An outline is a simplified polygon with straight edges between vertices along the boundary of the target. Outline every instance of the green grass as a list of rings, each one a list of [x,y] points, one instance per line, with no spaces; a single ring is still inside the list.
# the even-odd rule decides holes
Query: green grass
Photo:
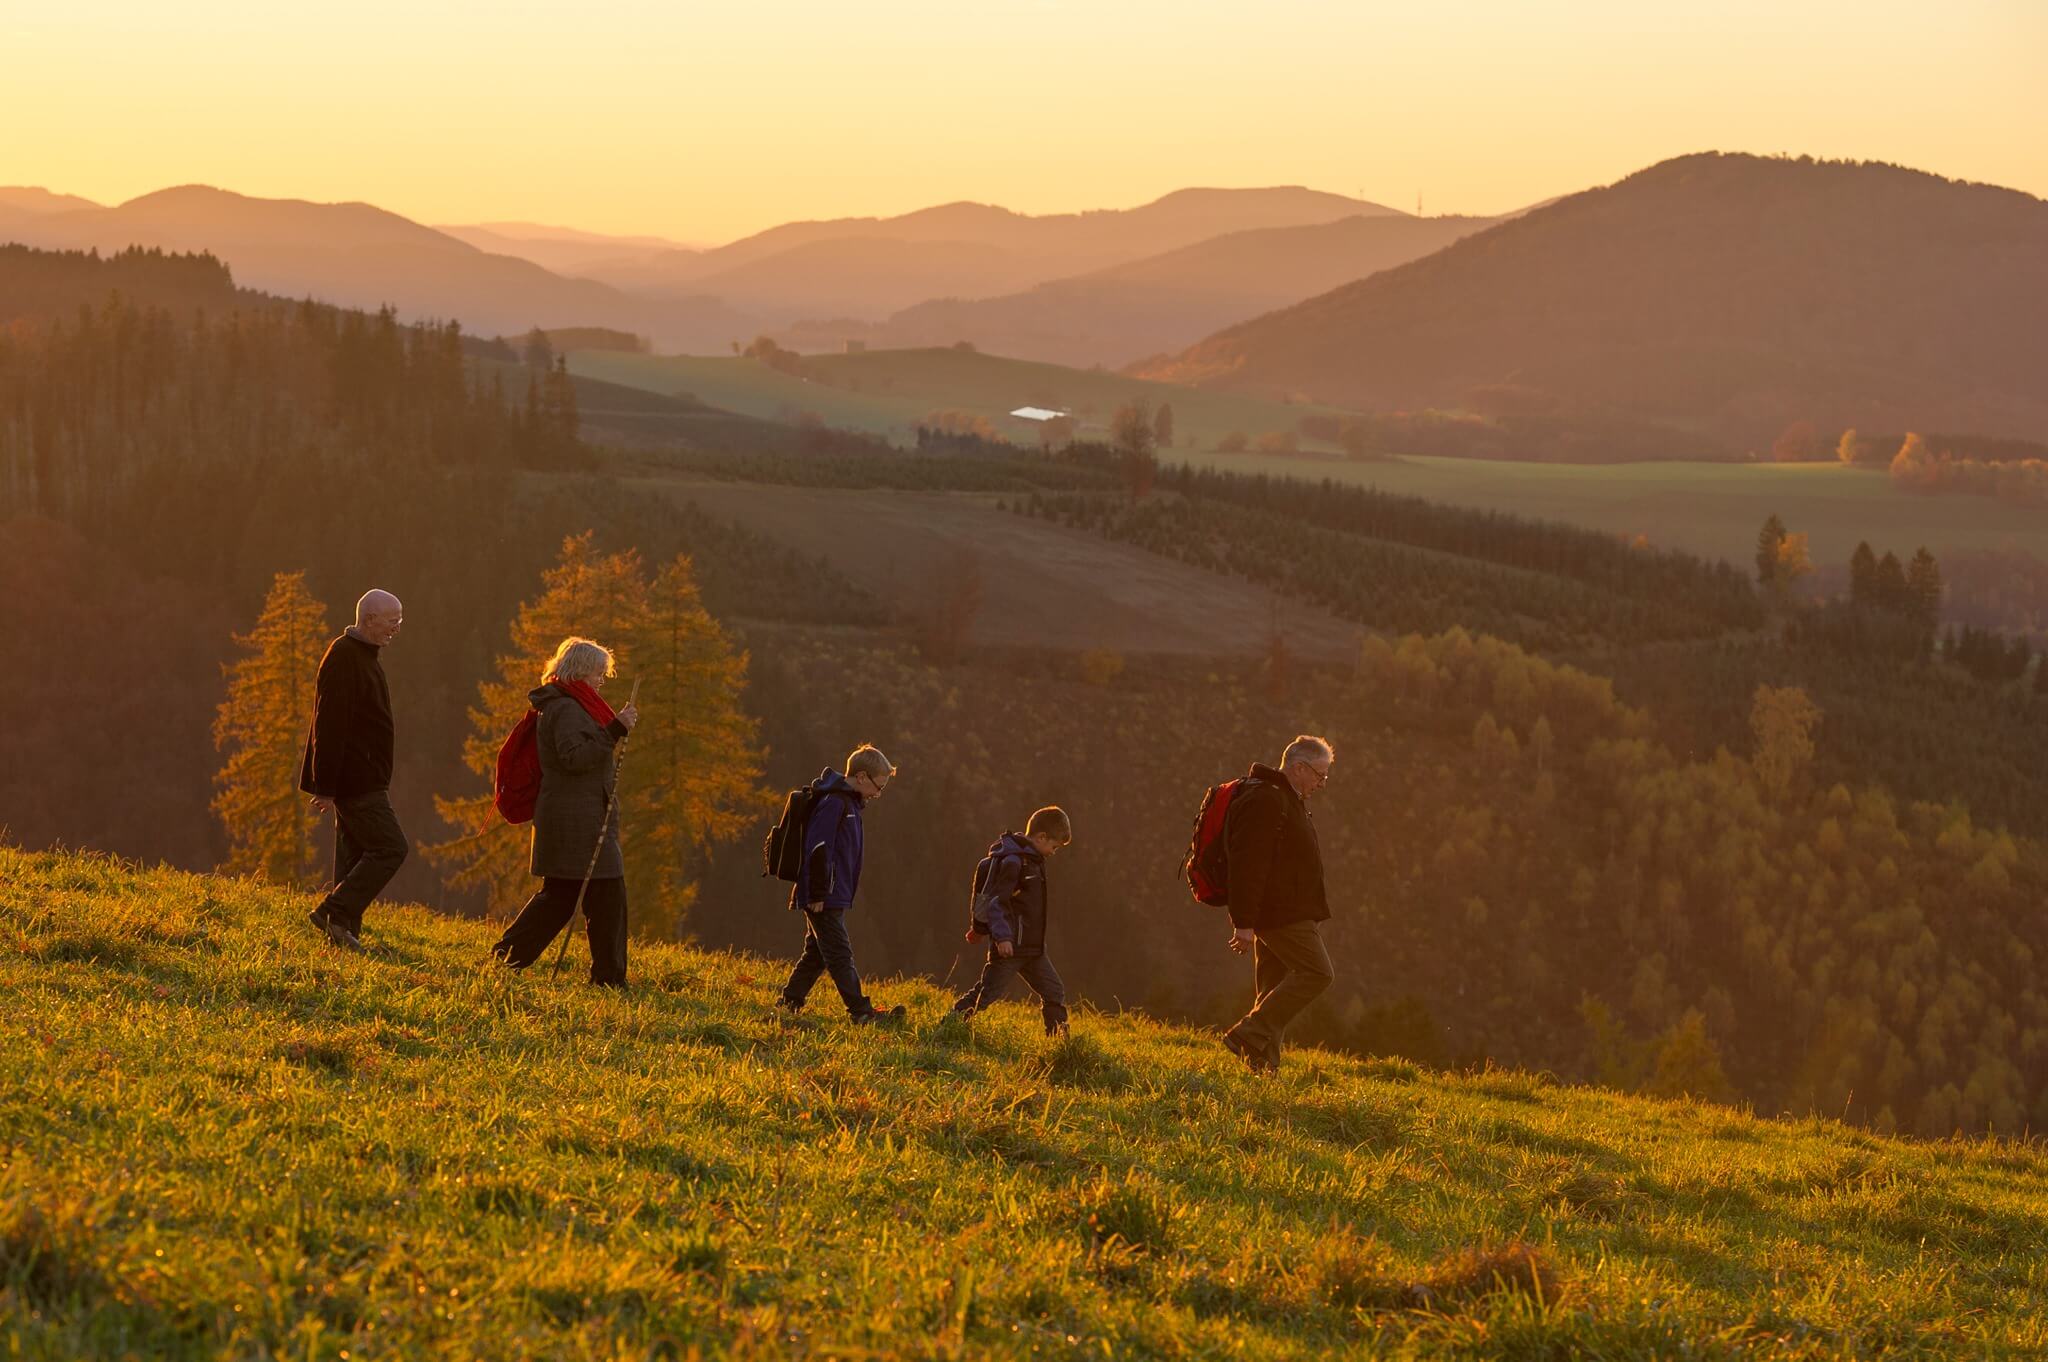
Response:
[[[300,894],[87,857],[0,850],[0,1066],[0,1345],[9,1357],[460,1358],[475,1357],[1711,1357],[2039,1356],[2048,1345],[2047,1155],[2033,1145],[1882,1140],[1822,1120],[1765,1121],[1725,1108],[1632,1099],[1508,1072],[1437,1076],[1403,1064],[1297,1051],[1276,1080],[1253,1079],[1202,1033],[1082,1010],[1070,1040],[1048,1043],[1025,1007],[1007,1003],[968,1027],[938,1020],[945,997],[928,982],[882,981],[877,992],[912,1009],[906,1029],[854,1031],[821,1004],[792,1024],[767,1008],[779,964],[674,947],[639,949],[625,997],[545,975],[514,979],[482,962],[491,929],[415,908],[375,909],[370,956],[346,957],[313,938]]]
[[[1267,431],[1294,431],[1303,415],[1335,412],[1331,408],[1292,404],[1126,378],[1117,374],[945,349],[919,349],[808,357],[805,362],[820,378],[812,381],[777,372],[755,361],[733,357],[660,357],[601,351],[572,351],[567,360],[573,373],[666,394],[687,393],[712,406],[766,419],[788,419],[794,412],[814,411],[827,425],[870,432],[907,444],[917,425],[936,409],[961,409],[987,418],[998,432],[1018,441],[1034,441],[1036,428],[1007,414],[1024,404],[1050,406],[1075,412],[1085,436],[1103,438],[1116,407],[1131,401],[1173,405],[1177,439],[1210,448],[1233,430],[1254,438]]]
[[[1878,551],[1895,550],[1904,561],[1922,544],[1938,555],[1957,549],[2019,548],[2048,558],[2048,514],[1977,496],[1916,496],[1895,491],[1885,473],[1830,464],[1738,464],[1666,462],[1605,465],[1540,464],[1407,456],[1396,461],[1369,462],[1175,452],[1176,459],[1233,471],[1357,483],[1442,502],[1570,523],[1625,535],[1646,534],[1653,545],[1746,564],[1753,554],[1757,533],[1767,515],[1778,513],[1791,530],[1808,532],[1814,563],[1845,568],[1858,540],[1868,539]]]

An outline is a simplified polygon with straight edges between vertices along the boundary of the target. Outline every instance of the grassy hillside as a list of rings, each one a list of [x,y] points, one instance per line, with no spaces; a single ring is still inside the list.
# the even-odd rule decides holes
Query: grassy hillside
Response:
[[[299,895],[77,856],[0,851],[0,979],[10,999],[0,1056],[6,1168],[0,1195],[0,1330],[10,1356],[189,1357],[938,1357],[1689,1356],[2027,1356],[2048,1346],[2048,1271],[2037,1254],[2048,1158],[2034,1145],[1879,1140],[1824,1121],[1762,1121],[1729,1109],[1624,1098],[1517,1074],[1430,1075],[1403,1064],[1297,1053],[1277,1080],[1252,1079],[1203,1034],[1085,1011],[1057,1045],[1014,1003],[967,1027],[936,1021],[944,995],[924,982],[880,986],[913,1010],[904,1030],[853,1032],[823,1007],[790,1024],[764,1006],[776,964],[673,947],[641,951],[632,993],[600,996],[565,977],[512,979],[481,963],[490,929],[408,908],[378,911],[373,954],[345,957],[313,941]]]
[[[601,351],[573,351],[567,359],[574,374],[670,395],[685,393],[716,408],[769,419],[789,420],[801,412],[815,412],[827,425],[870,432],[907,443],[917,426],[936,410],[955,409],[986,417],[998,431],[1014,441],[1036,442],[1035,428],[1007,414],[1027,403],[1074,411],[1086,436],[1101,438],[1116,407],[1130,401],[1173,405],[1177,440],[1209,449],[1233,430],[1254,437],[1266,431],[1295,431],[1303,415],[1343,415],[1333,409],[1149,382],[1099,370],[1086,370],[949,349],[884,350],[805,358],[806,378],[783,373],[756,361],[734,357],[643,356]]]
[[[1954,550],[2014,547],[2048,557],[2048,520],[2035,508],[1973,497],[1912,495],[1900,492],[1883,473],[1830,463],[1782,464],[1695,463],[1551,464],[1407,456],[1395,461],[1358,462],[1175,451],[1182,462],[1232,471],[1354,483],[1442,502],[1585,526],[1627,536],[1646,535],[1653,545],[1746,564],[1753,554],[1757,529],[1774,512],[1794,530],[1808,532],[1816,566],[1844,567],[1858,540],[1908,553],[1922,544],[1940,556]]]

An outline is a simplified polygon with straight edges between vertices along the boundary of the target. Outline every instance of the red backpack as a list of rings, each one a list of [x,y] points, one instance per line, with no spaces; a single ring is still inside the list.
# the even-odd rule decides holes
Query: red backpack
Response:
[[[1251,777],[1239,777],[1211,787],[1205,794],[1194,824],[1188,850],[1182,866],[1182,872],[1196,901],[1211,906],[1228,906],[1228,856],[1225,832],[1227,815],[1238,793],[1251,782]]]
[[[538,753],[537,730],[538,710],[529,710],[517,723],[500,748],[496,761],[493,803],[506,822],[516,825],[528,822],[533,818],[541,783],[541,769]]]

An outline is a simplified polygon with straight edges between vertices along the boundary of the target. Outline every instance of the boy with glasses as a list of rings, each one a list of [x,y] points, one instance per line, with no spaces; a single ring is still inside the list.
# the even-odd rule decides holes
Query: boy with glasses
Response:
[[[865,804],[880,797],[897,771],[884,754],[865,743],[848,756],[843,774],[827,768],[813,785],[814,797],[805,826],[803,859],[791,893],[790,908],[802,910],[806,919],[804,948],[777,1002],[791,1013],[799,1012],[820,976],[829,972],[853,1022],[867,1024],[902,1018],[905,1008],[877,1009],[864,993],[844,918],[854,902],[862,866],[864,842],[861,818]]]

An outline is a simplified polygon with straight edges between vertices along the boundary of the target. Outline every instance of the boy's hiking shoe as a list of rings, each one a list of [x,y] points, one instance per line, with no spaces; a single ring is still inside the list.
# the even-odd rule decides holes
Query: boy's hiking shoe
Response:
[[[1251,1072],[1263,1074],[1275,1072],[1278,1067],[1277,1062],[1263,1051],[1233,1031],[1223,1033],[1222,1041],[1226,1048],[1245,1062]]]
[[[308,920],[334,944],[346,950],[360,952],[363,948],[357,936],[317,908],[308,913]]]
[[[902,1004],[888,1009],[871,1009],[865,1012],[851,1015],[850,1019],[854,1024],[871,1025],[879,1025],[901,1023],[905,1018],[907,1010]]]

